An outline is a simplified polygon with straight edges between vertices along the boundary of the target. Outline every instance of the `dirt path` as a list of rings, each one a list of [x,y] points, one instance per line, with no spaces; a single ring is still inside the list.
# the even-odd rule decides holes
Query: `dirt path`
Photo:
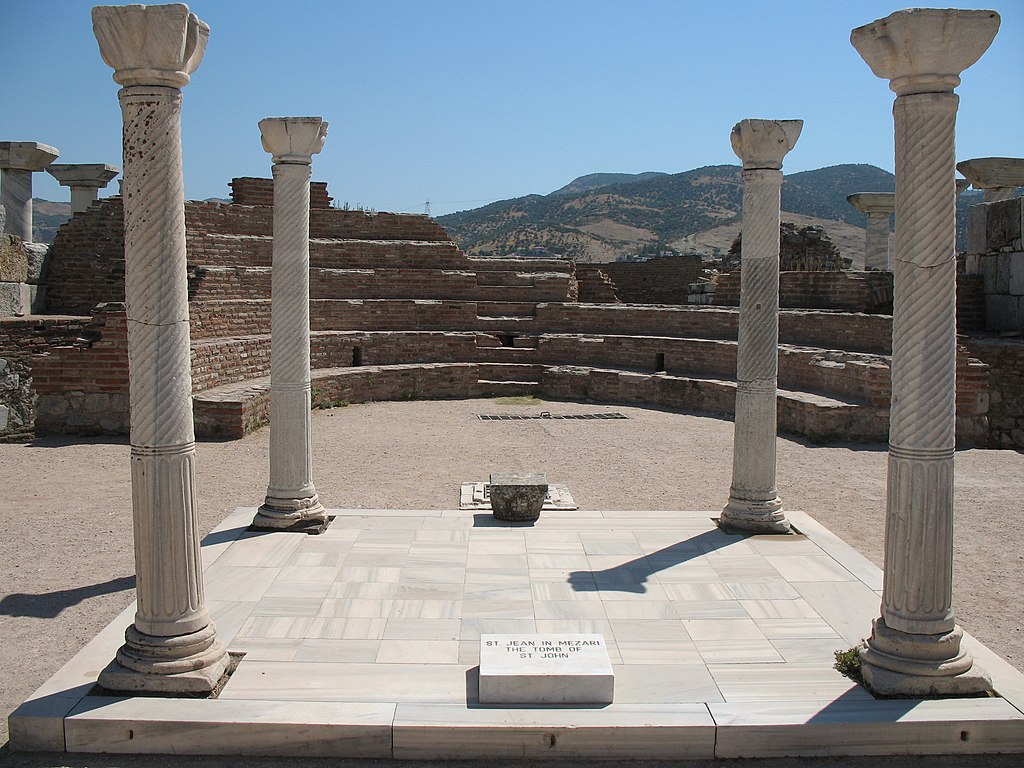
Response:
[[[553,482],[567,484],[582,509],[720,509],[727,499],[731,473],[732,422],[650,409],[562,403],[512,405],[486,400],[366,404],[314,413],[315,481],[322,500],[330,507],[439,509],[457,506],[459,485],[501,469],[538,469]],[[61,441],[49,439],[26,445],[0,443],[0,484],[6,491],[0,554],[0,745],[7,740],[6,716],[135,597],[127,441]],[[970,449],[956,454],[955,608],[961,625],[1019,668],[1024,667],[1024,555],[1020,531],[1024,494],[1024,454]],[[778,444],[778,487],[787,507],[808,512],[876,563],[881,565],[886,459],[885,446],[817,447],[782,438]],[[258,506],[266,490],[269,432],[264,430],[237,442],[199,444],[197,461],[200,528],[205,533],[237,506]],[[623,412],[629,420],[543,420],[483,422],[478,413],[538,413],[541,409],[557,413]]]

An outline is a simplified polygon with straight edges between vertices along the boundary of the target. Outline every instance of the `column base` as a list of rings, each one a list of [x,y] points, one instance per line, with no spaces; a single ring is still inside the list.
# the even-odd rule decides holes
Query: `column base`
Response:
[[[946,634],[932,635],[907,633],[889,628],[881,617],[873,621],[872,635],[860,649],[861,669],[865,685],[874,693],[885,696],[966,696],[986,693],[992,690],[992,683],[988,674],[974,663],[973,657],[959,645],[963,632],[958,625]]]
[[[329,522],[326,510],[315,495],[307,498],[294,500],[271,499],[269,496],[258,510],[251,524],[253,528],[264,530],[289,531],[320,532],[326,528]]]
[[[791,532],[791,526],[783,511],[781,501],[777,498],[764,502],[741,500],[731,498],[718,521],[719,526],[727,530],[768,534],[787,534]]]
[[[100,674],[97,682],[102,687],[115,692],[174,694],[203,694],[212,691],[230,666],[230,657],[217,639],[215,625],[211,623],[201,630],[187,635],[164,637],[143,634],[132,625],[125,632],[126,643],[118,650],[115,658]]]

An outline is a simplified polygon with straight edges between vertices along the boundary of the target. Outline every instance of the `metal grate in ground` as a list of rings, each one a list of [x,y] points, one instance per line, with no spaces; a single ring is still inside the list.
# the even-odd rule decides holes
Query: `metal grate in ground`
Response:
[[[597,420],[620,419],[626,419],[630,417],[618,412],[583,414],[553,414],[547,411],[543,411],[539,414],[499,414],[495,415],[479,414],[478,418],[485,421],[530,420],[544,419],[557,420]]]

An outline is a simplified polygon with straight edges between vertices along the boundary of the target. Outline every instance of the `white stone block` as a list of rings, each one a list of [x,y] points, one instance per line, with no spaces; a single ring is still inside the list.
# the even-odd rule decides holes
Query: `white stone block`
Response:
[[[1024,294],[1024,253],[1017,252],[1008,254],[1006,258],[1008,263],[1008,292],[1012,295],[1020,296]]]
[[[608,704],[613,701],[614,675],[603,636],[596,634],[485,634],[481,636],[479,699],[481,704]]]
[[[987,252],[987,206],[983,204],[973,206],[968,210],[967,238],[967,254],[979,254]]]

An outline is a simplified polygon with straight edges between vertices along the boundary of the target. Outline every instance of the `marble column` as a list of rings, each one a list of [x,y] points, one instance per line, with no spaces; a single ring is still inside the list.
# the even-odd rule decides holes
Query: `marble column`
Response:
[[[889,80],[894,93],[896,203],[892,377],[882,615],[874,621],[872,634],[860,652],[865,684],[884,695],[955,695],[990,690],[991,682],[961,646],[962,631],[956,624],[952,606],[953,486],[955,403],[956,321],[954,138],[960,73],[980,58],[997,32],[1000,17],[993,12],[909,8],[852,31],[851,42],[876,75]]]
[[[995,202],[1012,198],[1016,193],[1016,189],[1024,185],[1024,158],[989,157],[964,160],[955,166],[974,189],[984,190],[984,202]]]
[[[890,219],[895,207],[895,197],[893,193],[877,193],[862,192],[849,195],[847,199],[852,206],[867,215],[865,250],[865,268],[882,271],[890,269],[889,254]]]
[[[205,606],[195,498],[195,445],[192,413],[183,184],[180,128],[181,90],[202,59],[210,29],[182,4],[155,6],[103,6],[92,9],[93,26],[103,60],[114,69],[123,117],[125,259],[128,336],[132,497],[138,601],[134,624],[126,630],[126,642],[99,678],[100,685],[113,690],[175,693],[211,691],[226,669],[229,661]]]
[[[776,489],[777,394],[780,231],[780,195],[783,176],[781,169],[783,158],[795,144],[804,124],[799,120],[767,120],[747,119],[732,128],[731,140],[733,149],[743,162],[743,196],[741,274],[732,485],[728,503],[719,519],[723,527],[763,533],[786,533],[790,527]]]
[[[325,526],[328,517],[315,490],[312,474],[312,449],[309,302],[309,236],[311,156],[321,151],[327,134],[327,123],[318,117],[266,118],[259,123],[264,150],[272,154],[274,187],[273,210],[271,391],[270,414],[270,479],[265,500],[253,520],[253,526],[259,528],[315,531]]]
[[[32,195],[32,173],[44,170],[59,154],[58,150],[51,146],[34,142],[0,142],[0,205],[6,210],[6,221],[3,232],[18,236],[23,242],[32,243],[32,224],[33,218]]]
[[[71,205],[72,215],[84,211],[94,202],[98,199],[98,192],[108,184],[120,171],[119,167],[103,164],[51,164],[46,170],[63,186],[70,187],[71,193]]]

